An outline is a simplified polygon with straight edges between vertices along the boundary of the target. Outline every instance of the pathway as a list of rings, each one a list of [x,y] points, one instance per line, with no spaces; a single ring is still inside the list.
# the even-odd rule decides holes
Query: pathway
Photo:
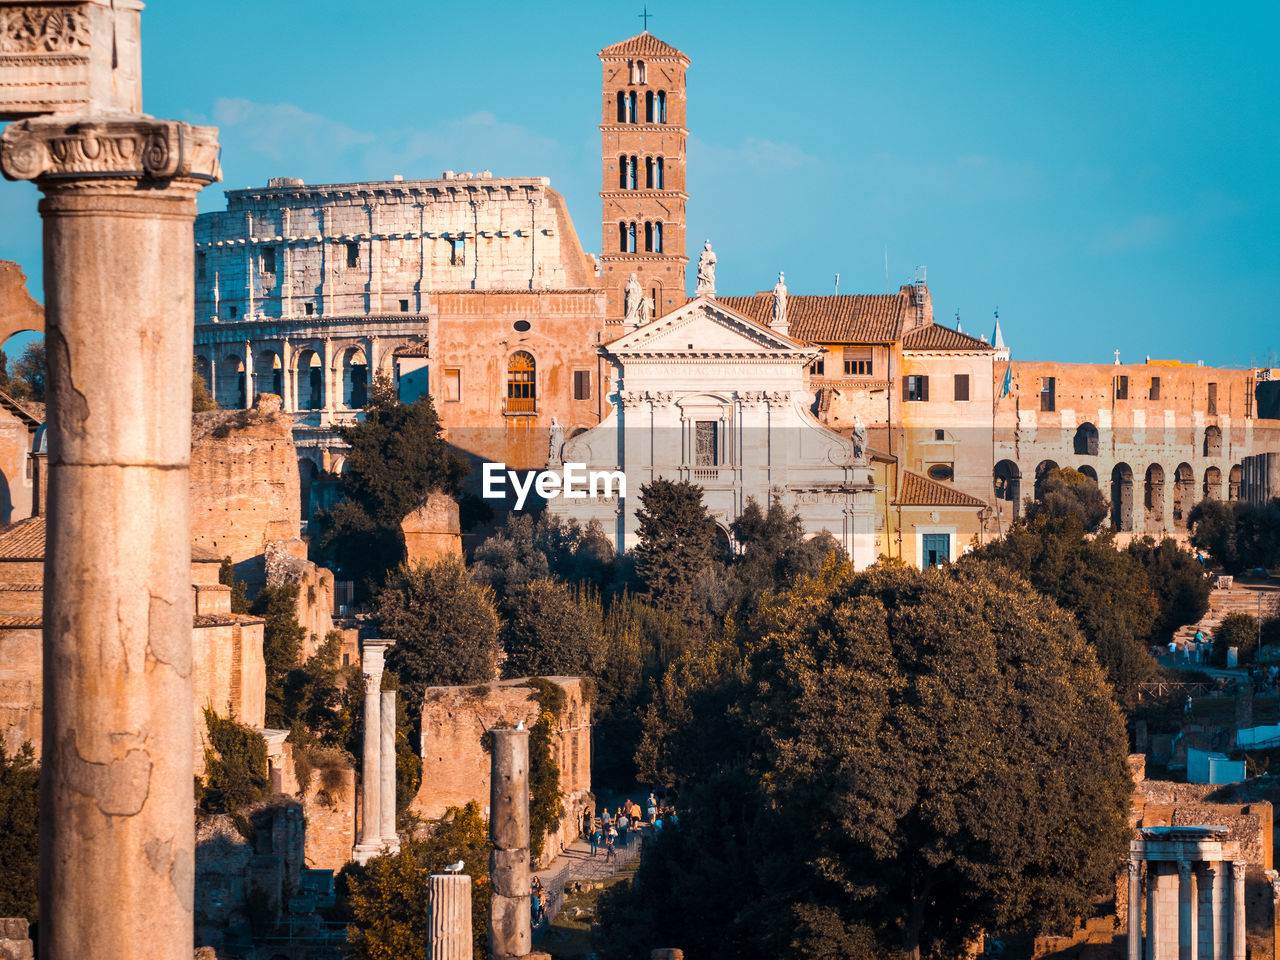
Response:
[[[590,884],[603,882],[631,865],[639,857],[646,830],[630,832],[627,848],[617,848],[614,859],[608,860],[602,844],[595,856],[590,854],[590,845],[579,838],[558,856],[548,868],[534,873],[541,880],[546,898],[544,921],[534,930],[534,939],[539,940],[564,903],[564,888],[574,883]]]

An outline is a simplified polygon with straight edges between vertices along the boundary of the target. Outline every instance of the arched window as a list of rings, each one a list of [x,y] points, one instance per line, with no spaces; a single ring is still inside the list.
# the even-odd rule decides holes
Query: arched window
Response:
[[[618,159],[619,181],[619,189],[627,189],[627,157],[621,154]]]
[[[657,114],[655,122],[660,123],[667,123],[666,106],[666,95],[665,91],[658,91],[657,96]]]
[[[533,356],[525,351],[517,351],[511,355],[508,366],[506,406],[506,413],[536,413],[536,365]]]
[[[1206,457],[1217,456],[1221,455],[1222,439],[1222,434],[1220,428],[1215,425],[1211,425],[1205,428],[1203,444],[1203,454]]]
[[[635,156],[630,157],[629,176],[629,188],[633,190],[638,189],[638,158]]]
[[[662,253],[663,249],[663,225],[660,221],[653,224],[653,234],[654,252]]]
[[[637,111],[637,93],[633,91],[628,94],[628,115],[627,122],[634,123],[638,122]]]
[[[1111,493],[1111,514],[1112,526],[1119,531],[1133,531],[1133,475],[1131,467],[1126,463],[1120,463],[1113,467]]]
[[[1092,424],[1087,422],[1080,425],[1075,434],[1074,441],[1074,451],[1075,455],[1094,456],[1098,455],[1098,429]]]
[[[626,121],[626,95],[624,91],[618,91],[617,96],[617,123],[623,123]]]
[[[645,62],[642,60],[636,62],[636,82],[644,85],[647,81],[647,71]]]
[[[653,157],[646,157],[646,189],[653,189],[655,184],[655,165]]]
[[[654,187],[660,190],[665,188],[664,165],[664,159],[660,157],[656,159],[656,173]]]
[[[655,123],[655,97],[653,91],[648,91],[645,96],[646,106],[646,122],[651,123]]]
[[[644,248],[645,252],[654,252],[654,226],[652,222],[645,222],[644,227]]]
[[[632,222],[627,225],[627,252],[632,253],[637,253],[637,226],[635,222]]]
[[[627,229],[627,225],[624,221],[618,223],[619,240],[620,244],[619,248],[620,252],[624,253],[628,252],[627,237],[628,233]]]

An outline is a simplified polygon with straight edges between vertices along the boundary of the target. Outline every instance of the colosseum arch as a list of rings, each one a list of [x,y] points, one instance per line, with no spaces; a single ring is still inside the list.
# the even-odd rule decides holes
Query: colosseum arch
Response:
[[[1099,434],[1096,426],[1088,422],[1084,422],[1077,429],[1073,440],[1074,454],[1080,456],[1097,456],[1099,448]]]
[[[1078,468],[1078,472],[1087,477],[1096,485],[1098,484],[1098,477],[1096,469],[1092,466],[1085,463]]]
[[[1173,517],[1175,525],[1185,529],[1186,525],[1186,519],[1194,503],[1194,475],[1191,466],[1184,462],[1177,467],[1175,472],[1174,483]]]
[[[247,405],[247,387],[243,357],[236,353],[227,353],[217,364],[216,376],[215,399],[218,404],[225,409],[244,409]]]
[[[1012,504],[1012,513],[1016,518],[1020,513],[1021,493],[1020,489],[1021,475],[1018,466],[1012,461],[1006,459],[998,462],[994,467],[993,476],[995,496],[998,501],[1005,501]]]
[[[293,397],[297,410],[315,410],[324,408],[325,377],[322,358],[316,350],[310,347],[303,347],[294,354],[294,384]]]
[[[283,397],[283,369],[279,352],[273,348],[267,348],[259,351],[254,360],[254,392],[255,399],[258,394],[273,394]]]
[[[1114,528],[1119,531],[1133,531],[1133,473],[1129,464],[1121,462],[1115,465],[1112,471],[1111,482],[1111,521]]]
[[[1162,528],[1164,520],[1165,498],[1164,486],[1165,482],[1165,473],[1161,464],[1151,464],[1146,471],[1144,491],[1145,529],[1149,533]]]
[[[1215,425],[1210,425],[1205,428],[1203,440],[1203,455],[1206,457],[1215,457],[1221,455],[1222,442],[1222,433],[1220,428]]]
[[[1038,501],[1041,497],[1043,481],[1049,472],[1059,468],[1059,464],[1055,461],[1051,460],[1044,460],[1036,467],[1034,483],[1034,496]]]
[[[1222,498],[1222,479],[1221,470],[1215,466],[1209,466],[1204,473],[1203,485],[1202,489],[1204,498],[1217,500]]]
[[[1228,498],[1231,502],[1239,500],[1241,495],[1242,475],[1242,465],[1238,464],[1232,466],[1229,472],[1228,489]]]

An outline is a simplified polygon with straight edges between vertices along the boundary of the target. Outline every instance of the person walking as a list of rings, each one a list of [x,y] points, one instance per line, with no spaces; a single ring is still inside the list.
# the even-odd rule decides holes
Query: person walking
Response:
[[[649,822],[652,826],[656,818],[657,810],[657,803],[655,795],[651,792],[649,795],[647,802],[647,814]]]
[[[590,835],[590,854],[592,857],[596,856],[601,840],[601,832],[600,828],[595,828]]]
[[[611,824],[607,830],[605,836],[605,846],[606,852],[605,861],[609,862],[616,859],[615,845],[617,836],[617,831]]]
[[[581,837],[584,839],[589,839],[592,832],[593,818],[590,808],[583,810],[581,825]]]
[[[620,808],[620,812],[617,819],[617,826],[619,837],[619,842],[623,849],[626,849],[628,841],[629,819],[624,811],[626,807]]]

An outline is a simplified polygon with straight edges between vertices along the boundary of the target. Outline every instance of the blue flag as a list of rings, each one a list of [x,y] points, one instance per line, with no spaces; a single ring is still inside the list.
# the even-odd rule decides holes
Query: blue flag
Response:
[[[1003,382],[1002,389],[1000,396],[1002,398],[1008,395],[1011,389],[1012,375],[1012,371],[1011,360],[1010,360],[1007,367]]]

